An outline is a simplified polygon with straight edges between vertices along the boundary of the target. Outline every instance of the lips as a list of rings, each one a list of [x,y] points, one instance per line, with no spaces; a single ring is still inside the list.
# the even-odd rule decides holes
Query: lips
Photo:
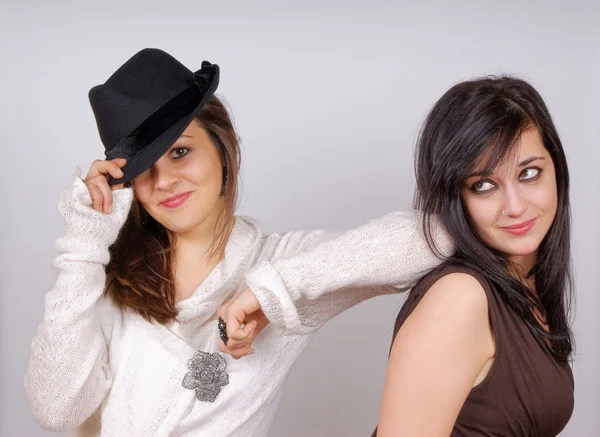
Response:
[[[518,224],[502,227],[500,228],[504,231],[514,235],[523,235],[527,233],[534,226],[536,222],[538,217],[534,218]]]
[[[191,194],[191,192],[187,192],[185,193],[179,194],[171,197],[161,202],[160,205],[170,209],[179,207],[180,206],[188,199]]]

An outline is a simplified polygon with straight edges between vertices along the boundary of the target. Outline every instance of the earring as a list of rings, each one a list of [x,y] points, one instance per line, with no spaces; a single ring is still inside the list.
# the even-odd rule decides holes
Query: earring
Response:
[[[144,226],[147,224],[148,216],[148,215],[147,211],[143,208],[141,210],[141,225]]]
[[[223,167],[223,181],[222,188],[220,194],[221,197],[223,197],[227,194],[228,188],[229,175],[227,169],[227,167]]]

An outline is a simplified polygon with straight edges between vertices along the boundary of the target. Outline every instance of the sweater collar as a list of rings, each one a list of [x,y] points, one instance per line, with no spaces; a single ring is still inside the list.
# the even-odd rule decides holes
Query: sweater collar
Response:
[[[191,323],[195,326],[201,326],[212,318],[221,304],[238,292],[245,283],[245,272],[249,267],[253,257],[251,256],[259,247],[263,234],[260,224],[252,218],[236,216],[234,226],[225,248],[223,259],[218,263],[208,276],[189,298],[177,303],[178,314],[177,319],[180,323]]]

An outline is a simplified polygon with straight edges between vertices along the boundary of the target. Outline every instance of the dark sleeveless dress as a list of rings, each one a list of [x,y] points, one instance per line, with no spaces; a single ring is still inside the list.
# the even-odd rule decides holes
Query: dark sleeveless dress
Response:
[[[470,274],[480,282],[486,293],[491,324],[494,335],[496,352],[494,361],[488,374],[482,382],[471,390],[458,416],[450,437],[476,436],[553,437],[561,432],[571,417],[574,405],[574,383],[571,367],[557,363],[547,350],[539,345],[524,323],[502,300],[487,280],[480,274],[465,267],[454,265],[442,265],[422,279],[412,290],[397,318],[394,331],[394,339],[402,325],[431,286],[443,276],[457,272]],[[371,436],[377,435],[377,428]]]

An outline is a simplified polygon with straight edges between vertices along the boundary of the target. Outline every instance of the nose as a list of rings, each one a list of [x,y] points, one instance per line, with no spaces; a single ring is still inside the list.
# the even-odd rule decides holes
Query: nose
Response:
[[[506,184],[504,192],[504,214],[510,217],[519,217],[526,211],[527,207],[527,203],[521,190],[519,186],[514,184]]]
[[[170,164],[169,160],[162,156],[151,168],[151,175],[154,182],[154,187],[156,190],[167,191],[171,190],[178,180],[178,178],[175,167]]]

